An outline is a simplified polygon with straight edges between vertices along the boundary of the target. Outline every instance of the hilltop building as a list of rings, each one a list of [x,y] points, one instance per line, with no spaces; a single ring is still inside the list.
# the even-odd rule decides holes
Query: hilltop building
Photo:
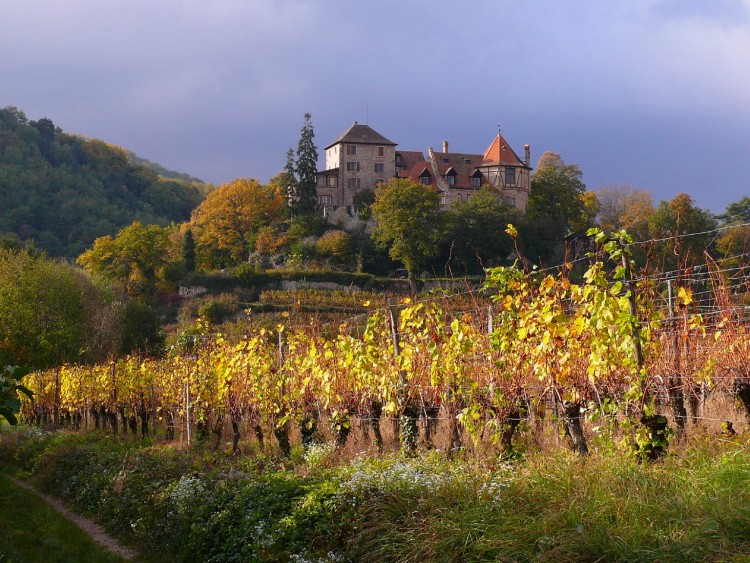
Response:
[[[421,151],[406,151],[396,150],[397,145],[369,127],[355,122],[350,129],[325,148],[326,168],[318,173],[317,192],[319,204],[325,208],[355,205],[363,193],[374,190],[377,184],[394,177],[408,178],[417,183],[433,186],[441,195],[441,205],[450,206],[454,201],[468,200],[474,192],[489,184],[502,192],[505,202],[525,213],[527,207],[530,182],[530,147],[526,144],[523,162],[499,133],[483,154],[450,153],[448,141],[443,142],[442,152],[436,152],[430,146],[426,157]]]

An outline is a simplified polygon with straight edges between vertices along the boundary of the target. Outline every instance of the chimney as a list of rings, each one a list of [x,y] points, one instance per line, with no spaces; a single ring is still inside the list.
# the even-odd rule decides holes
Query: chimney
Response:
[[[444,140],[443,143],[443,153],[448,153],[449,142],[446,140]]]
[[[526,167],[530,167],[530,145],[526,144],[524,148],[525,148],[525,165]]]

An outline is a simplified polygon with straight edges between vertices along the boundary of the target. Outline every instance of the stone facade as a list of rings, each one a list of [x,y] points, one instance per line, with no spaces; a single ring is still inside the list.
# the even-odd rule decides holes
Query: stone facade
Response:
[[[322,206],[351,206],[355,204],[357,194],[374,191],[378,183],[387,181],[395,175],[395,144],[365,125],[361,125],[356,122],[351,128],[332,144],[326,147],[325,154],[326,165],[325,170],[318,173],[317,193],[319,202]]]

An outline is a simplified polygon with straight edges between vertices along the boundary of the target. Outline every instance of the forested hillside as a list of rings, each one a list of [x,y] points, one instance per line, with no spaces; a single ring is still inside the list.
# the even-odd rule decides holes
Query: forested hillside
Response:
[[[0,240],[33,240],[36,246],[55,256],[75,258],[90,246],[97,237],[115,233],[136,219],[144,223],[164,224],[188,220],[191,212],[204,198],[210,186],[191,177],[167,171],[158,165],[141,159],[121,148],[103,142],[65,133],[49,119],[28,120],[23,112],[13,107],[0,108]]]

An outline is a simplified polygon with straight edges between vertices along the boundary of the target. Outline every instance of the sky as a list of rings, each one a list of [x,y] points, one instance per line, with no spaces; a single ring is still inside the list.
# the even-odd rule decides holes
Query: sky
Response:
[[[503,0],[210,0],[0,0],[0,107],[15,106],[32,119],[51,118],[62,130],[120,145],[166,167],[218,184],[246,176],[265,182],[283,169],[287,149],[297,146],[304,113],[311,112],[322,169],[324,148],[356,122],[365,123],[406,150],[439,149],[447,139],[452,152],[483,153],[499,128],[518,155],[530,143],[533,164],[544,151],[558,152],[566,163],[579,163],[588,189],[619,185],[651,191],[656,202],[688,192],[699,206],[720,213],[730,203],[750,194],[750,0],[528,0],[520,3]]]

